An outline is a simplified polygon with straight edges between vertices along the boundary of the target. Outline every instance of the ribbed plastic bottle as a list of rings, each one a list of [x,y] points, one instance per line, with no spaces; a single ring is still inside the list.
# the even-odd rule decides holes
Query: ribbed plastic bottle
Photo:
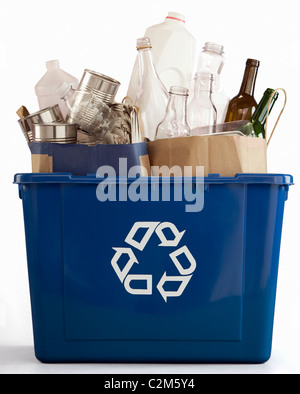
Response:
[[[191,129],[191,135],[197,135],[205,134],[208,132],[197,129],[209,126],[213,127],[217,122],[217,110],[212,100],[213,88],[214,77],[212,73],[208,72],[202,72],[196,73],[195,80],[195,86],[194,90],[195,92],[193,100],[189,103],[188,110],[188,123]]]
[[[59,96],[57,92],[59,86],[64,82],[68,83],[75,89],[77,89],[79,82],[75,77],[60,69],[59,61],[57,60],[46,62],[47,71],[40,81],[36,84],[35,89],[36,96],[37,96],[40,109],[47,108],[58,104],[61,110],[64,117],[66,117],[68,111],[65,102]]]
[[[168,15],[163,23],[149,27],[146,31],[144,36],[150,38],[152,45],[152,53],[154,62],[158,75],[168,91],[173,86],[181,86],[186,88],[190,87],[192,79],[195,59],[195,53],[196,43],[195,39],[190,32],[186,29],[185,22],[185,17],[181,14],[169,11]],[[137,59],[133,70],[127,94],[133,101],[136,96],[139,81],[138,66],[138,59]]]
[[[226,95],[223,90],[220,82],[221,78],[221,73],[223,69],[225,63],[224,52],[224,46],[211,42],[207,42],[204,46],[202,51],[199,56],[197,68],[197,73],[208,72],[212,74],[214,79],[213,84],[213,94],[212,96],[213,102],[217,110],[217,123],[220,124],[224,123],[229,103],[229,99]],[[190,100],[192,100],[194,96],[194,85],[190,89]]]
[[[64,82],[58,87],[57,93],[62,100],[63,98],[67,111],[65,119],[68,123],[77,124],[79,129],[87,133],[92,134],[97,130],[110,113],[110,108],[98,97],[91,91],[74,90],[70,84]]]

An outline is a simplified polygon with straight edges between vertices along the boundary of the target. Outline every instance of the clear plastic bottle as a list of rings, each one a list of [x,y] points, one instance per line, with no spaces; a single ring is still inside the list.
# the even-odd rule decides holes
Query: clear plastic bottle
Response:
[[[196,41],[192,34],[186,29],[185,16],[179,13],[173,12],[169,12],[164,22],[150,27],[146,31],[144,36],[150,38],[153,47],[152,54],[158,75],[169,92],[171,86],[181,86],[189,88],[191,83],[194,68]],[[134,66],[127,94],[130,97],[135,97],[138,87],[138,58]]]
[[[72,109],[72,107],[74,103],[74,95],[76,90],[72,87],[72,85],[66,82],[63,82],[57,89],[56,94],[63,100],[64,100],[67,110],[66,118],[67,120],[70,116],[70,113]]]
[[[210,72],[214,75],[215,79],[215,85],[218,83],[216,76],[220,76],[223,69],[225,63],[224,52],[224,47],[218,44],[210,42],[206,42],[204,46],[198,60],[197,72],[201,72],[205,71]]]
[[[139,85],[137,95],[134,101],[135,105],[140,108],[145,137],[150,140],[154,140],[157,127],[164,117],[169,97],[168,92],[158,76],[152,57],[152,48],[150,39],[146,37],[137,40],[137,45],[139,64]]]
[[[92,92],[77,90],[73,89],[71,85],[65,82],[57,88],[57,95],[64,101],[66,109],[66,122],[73,124],[77,124],[81,131],[91,134],[95,133],[105,122],[110,114],[111,111],[109,107]]]
[[[60,69],[59,62],[58,60],[46,62],[47,71],[40,81],[36,84],[35,89],[36,96],[37,96],[40,109],[42,109],[53,106],[58,104],[61,110],[64,117],[65,117],[67,113],[67,109],[63,100],[61,100],[57,93],[58,87],[64,82],[68,83],[75,89],[77,89],[79,83],[77,79],[71,75]]]
[[[206,72],[212,73],[214,78],[213,85],[213,93],[212,98],[217,110],[217,123],[220,124],[224,123],[229,103],[229,99],[224,92],[221,86],[221,74],[225,63],[224,52],[224,47],[218,44],[210,42],[206,42],[204,46],[198,60],[197,73]],[[190,94],[191,100],[194,95],[194,85],[190,90]]]
[[[192,131],[192,135],[198,135],[202,133],[195,129],[208,126],[212,126],[216,125],[217,121],[217,110],[212,100],[213,88],[213,84],[214,76],[209,72],[201,72],[196,74],[195,78],[194,91],[194,97],[188,106],[188,122]]]
[[[187,122],[187,109],[188,89],[181,87],[171,87],[170,91],[170,95],[165,117],[163,121],[159,125],[157,129],[156,135],[156,139],[163,139],[177,137],[185,137],[190,135],[190,128]]]

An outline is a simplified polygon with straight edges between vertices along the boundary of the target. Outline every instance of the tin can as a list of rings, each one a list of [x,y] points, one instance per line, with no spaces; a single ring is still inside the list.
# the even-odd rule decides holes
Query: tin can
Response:
[[[64,122],[64,118],[58,105],[46,108],[34,113],[24,118],[24,124],[21,119],[18,122],[28,143],[33,142],[33,127],[35,124],[56,123],[60,123]],[[26,130],[23,128],[26,127]]]
[[[77,124],[55,123],[50,124],[33,124],[33,132],[32,130],[33,138],[33,142],[46,142],[66,144],[75,144],[77,141]]]
[[[121,83],[116,80],[104,75],[94,71],[86,69],[80,82],[78,90],[83,91],[91,92],[105,103],[109,105],[113,103]]]

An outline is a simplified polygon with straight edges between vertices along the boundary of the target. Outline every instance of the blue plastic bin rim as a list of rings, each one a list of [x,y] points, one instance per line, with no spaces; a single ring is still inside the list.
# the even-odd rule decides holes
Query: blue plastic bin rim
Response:
[[[211,174],[203,180],[207,184],[270,184],[288,186],[294,185],[292,175],[276,174],[238,174],[234,177],[222,177],[218,174]],[[14,183],[20,185],[25,184],[42,183],[75,184],[96,184],[101,182],[101,178],[96,177],[96,174],[90,174],[84,177],[74,176],[69,173],[57,173],[43,174],[27,173],[25,174],[16,174],[14,178]],[[155,177],[150,178],[146,177],[141,177],[138,181],[148,183],[162,183],[165,181],[169,181],[169,178]],[[133,183],[137,179],[118,178],[114,179],[106,179],[106,182],[117,183],[126,183],[132,181]],[[184,178],[185,183],[186,182],[202,183],[202,179],[193,177],[194,178]],[[183,178],[171,178],[171,183],[182,183]]]

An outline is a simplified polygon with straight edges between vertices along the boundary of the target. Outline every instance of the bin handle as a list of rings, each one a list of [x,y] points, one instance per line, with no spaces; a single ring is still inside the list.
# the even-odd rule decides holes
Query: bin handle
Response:
[[[267,113],[267,117],[265,127],[265,135],[267,142],[267,146],[269,146],[271,140],[274,134],[275,130],[284,111],[287,103],[287,93],[285,89],[281,88],[277,88],[273,93],[269,101],[268,109]],[[280,113],[273,129],[270,135],[269,139],[267,139],[267,130],[268,120],[270,112],[270,109],[272,101],[273,98],[276,93],[277,92],[281,90],[284,94],[285,96],[285,100],[283,106],[283,107]]]

